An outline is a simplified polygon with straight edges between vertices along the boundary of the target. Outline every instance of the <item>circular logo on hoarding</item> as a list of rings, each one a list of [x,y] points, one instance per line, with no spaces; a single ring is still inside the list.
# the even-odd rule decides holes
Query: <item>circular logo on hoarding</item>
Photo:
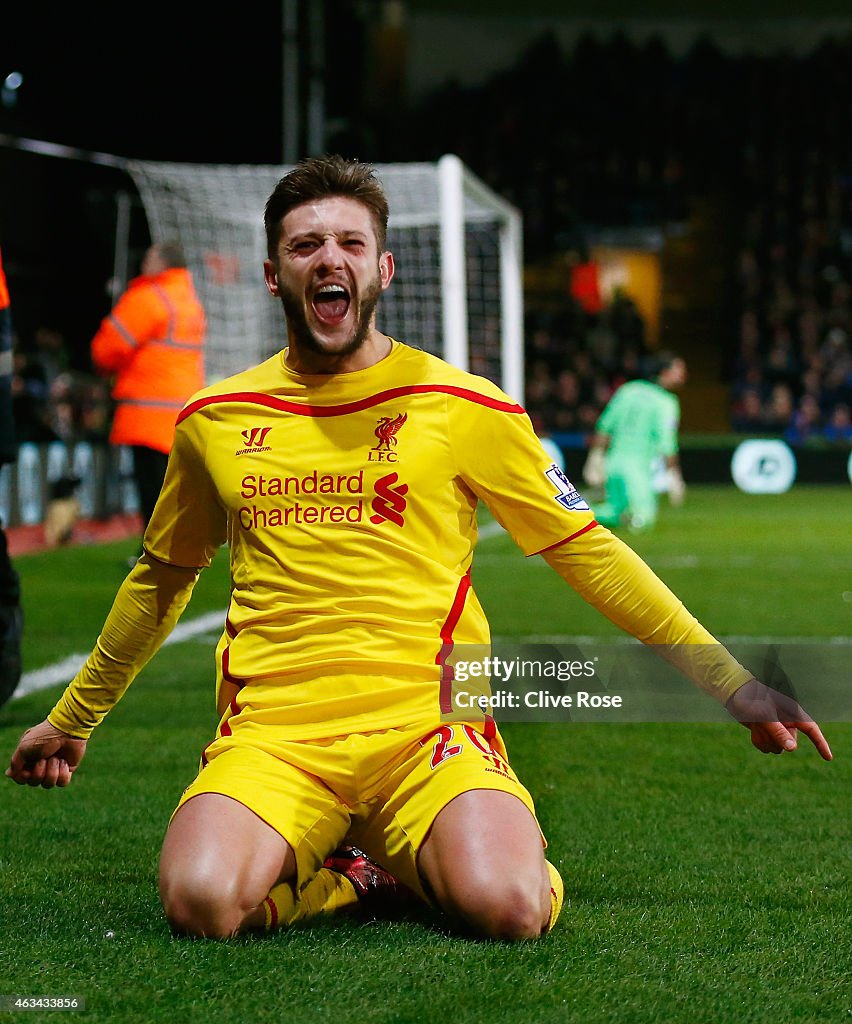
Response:
[[[780,494],[786,492],[793,484],[796,474],[796,461],[793,451],[784,441],[768,439],[766,440],[748,440],[741,443],[734,452],[731,463],[732,478],[739,489],[750,494]]]

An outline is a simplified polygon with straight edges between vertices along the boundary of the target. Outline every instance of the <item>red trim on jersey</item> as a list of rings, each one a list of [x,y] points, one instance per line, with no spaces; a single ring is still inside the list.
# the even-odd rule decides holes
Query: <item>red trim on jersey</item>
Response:
[[[229,719],[225,719],[220,725],[214,738],[204,748],[201,755],[201,760],[202,766],[206,766],[209,762],[205,754],[209,748],[219,737],[224,736],[228,737],[232,735],[232,729],[229,723]],[[236,693],[230,702],[227,710],[230,712],[229,718],[240,713],[241,708],[237,705]],[[239,684],[241,689],[243,684]]]
[[[220,736],[230,737],[232,734],[229,718],[222,722],[219,732]],[[228,710],[229,710],[232,716],[236,715],[240,713],[240,709],[236,701],[236,696],[230,701]]]
[[[229,662],[229,653],[230,649],[228,645],[222,652],[221,663],[222,675],[224,679],[230,682],[238,682],[230,675]]]
[[[441,638],[442,644],[434,662],[440,666],[441,671],[439,695],[439,706],[442,714],[450,714],[452,710],[451,687],[454,677],[453,666],[447,666],[446,662],[453,649],[454,642],[453,633],[459,622],[471,584],[470,567],[460,581],[450,610],[441,630]]]
[[[278,916],[279,918],[277,907],[270,895],[264,900],[264,904],[268,906],[270,914],[270,922],[269,926],[270,930],[276,928],[278,924]]]
[[[564,539],[559,541],[531,554],[535,555],[541,554],[559,547],[581,536],[593,528],[599,525],[598,521],[594,520],[578,531]]]
[[[178,416],[177,423],[181,422],[195,412],[211,405],[236,402],[263,406],[275,410],[304,416],[327,417],[351,414],[407,395],[439,393],[452,395],[503,412],[525,415],[525,410],[518,404],[495,399],[466,388],[450,385],[423,385],[402,386],[386,390],[357,401],[339,405],[319,406],[300,403],[257,392],[239,392],[210,396],[196,400],[185,407]]]

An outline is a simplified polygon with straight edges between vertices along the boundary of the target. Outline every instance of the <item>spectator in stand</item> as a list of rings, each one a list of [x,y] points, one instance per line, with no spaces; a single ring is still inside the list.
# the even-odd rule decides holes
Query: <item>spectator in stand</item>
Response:
[[[774,386],[770,395],[764,418],[764,430],[774,433],[783,434],[791,424],[795,408],[793,393],[788,385],[779,383]]]
[[[852,416],[849,405],[839,403],[833,410],[829,421],[825,428],[824,435],[827,440],[833,443],[843,443],[848,444],[852,443]]]
[[[152,244],[145,253],[140,276],[133,280],[101,325],[91,344],[92,362],[102,376],[115,378],[112,394],[116,404],[110,435],[111,444],[132,448],[134,476],[139,495],[144,533],[160,492],[174,435],[176,418],[188,398],[205,384],[203,350],[207,323],[181,245],[173,240]]]
[[[48,404],[48,390],[43,368],[37,363],[27,353],[16,348],[12,357],[12,375],[10,384],[13,420],[15,424],[18,443],[44,443],[56,440],[57,436],[51,427]]]
[[[801,398],[794,412],[789,425],[784,434],[785,439],[792,445],[800,445],[821,437],[822,430],[820,406],[815,398],[809,394],[805,394]]]
[[[35,349],[32,360],[43,369],[46,383],[49,389],[57,377],[68,372],[70,368],[67,348],[64,336],[57,330],[46,325],[41,325],[36,330],[33,338]]]
[[[542,426],[548,429],[552,428],[556,409],[553,374],[549,364],[544,359],[537,359],[534,363],[527,365],[527,370],[525,390],[526,404],[533,414],[540,419]]]
[[[762,399],[759,391],[753,388],[745,388],[734,402],[731,417],[733,429],[741,433],[758,433],[764,431],[764,413]]]
[[[791,332],[785,327],[778,327],[775,332],[772,343],[765,362],[765,376],[771,386],[777,383],[785,384],[794,388],[802,372],[795,354]]]
[[[72,374],[64,372],[53,378],[49,386],[47,408],[48,423],[58,438],[68,444],[73,444],[77,439],[77,410],[74,379]]]
[[[110,403],[109,390],[105,382],[99,378],[86,376],[82,381],[79,390],[78,401],[79,435],[81,440],[97,444],[107,443],[109,433]]]
[[[555,429],[561,433],[572,433],[579,430],[577,411],[581,396],[579,381],[576,373],[570,369],[563,369],[559,374],[556,381],[555,395],[557,404],[555,415]]]

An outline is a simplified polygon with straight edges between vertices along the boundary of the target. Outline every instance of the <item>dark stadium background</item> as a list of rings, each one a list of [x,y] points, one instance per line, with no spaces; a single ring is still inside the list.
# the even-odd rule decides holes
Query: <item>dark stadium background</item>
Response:
[[[852,18],[843,3],[776,4],[673,3],[631,4],[542,2],[485,4],[416,0],[396,4],[367,0],[325,0],[321,41],[311,35],[310,4],[297,0],[299,69],[303,98],[312,72],[322,76],[326,148],[376,162],[430,159],[456,151],[475,173],[522,208],[525,252],[533,284],[563,256],[582,260],[588,230],[651,230],[674,221],[703,217],[704,235],[685,239],[677,264],[666,268],[662,343],[685,349],[694,372],[684,399],[684,430],[720,434],[731,427],[722,397],[737,358],[736,252],[745,199],[775,187],[781,153],[798,169],[809,146],[841,180],[849,230],[852,188],[850,85]],[[109,303],[117,192],[132,187],[123,172],[79,160],[39,156],[10,148],[16,138],[30,138],[119,157],[217,163],[282,163],[284,90],[282,18],[286,3],[230,5],[221,9],[178,4],[109,10],[91,4],[39,7],[17,4],[4,12],[0,46],[0,79],[18,70],[24,83],[0,104],[0,232],[21,345],[28,348],[39,325],[53,326],[66,337],[74,369],[88,370],[88,342]],[[728,456],[718,447],[713,455],[698,452],[687,472],[724,474]],[[840,455],[833,449],[805,467],[815,480],[836,475]],[[132,243],[139,254],[147,241],[145,219],[137,208]],[[539,299],[531,285],[527,298],[529,346]],[[488,56],[497,32],[508,58],[501,68]],[[664,163],[673,136],[681,149],[673,165]],[[308,151],[307,129],[299,125],[299,153]],[[623,164],[606,178],[608,152]],[[568,424],[562,435],[577,438],[583,430]],[[395,28],[394,7],[403,14],[402,29]],[[750,131],[755,152],[746,164]]]
[[[848,706],[820,721],[836,757],[827,765],[804,741],[793,757],[761,757],[733,722],[707,722],[506,722],[511,759],[534,797],[568,896],[561,923],[546,942],[513,945],[471,942],[428,918],[363,924],[338,916],[262,939],[187,944],[170,936],[157,897],[157,858],[166,822],[214,729],[212,656],[230,586],[230,567],[224,551],[202,575],[174,643],[159,652],[95,738],[73,786],[50,795],[5,783],[0,808],[0,995],[83,996],[88,1024],[232,1024],[396,1024],[444,1019],[473,1024],[508,1016],[514,1024],[767,1024],[849,1020],[852,739]],[[802,688],[821,694],[832,665],[846,695],[850,625],[848,445],[803,450],[798,481],[786,494],[744,494],[728,476],[732,425],[719,435],[692,419],[705,409],[699,376],[725,398],[722,357],[737,321],[736,257],[748,199],[776,194],[788,167],[806,166],[811,152],[840,205],[841,234],[852,226],[852,12],[846,3],[668,3],[408,0],[408,70],[418,89],[377,88],[400,69],[396,58],[378,65],[370,30],[381,5],[370,0],[328,0],[326,14],[328,143],[370,161],[422,159],[455,150],[478,175],[522,207],[526,227],[528,365],[535,365],[541,325],[545,344],[569,339],[571,325],[548,322],[547,271],[583,248],[584,232],[634,220],[654,226],[660,194],[635,189],[638,155],[654,157],[659,137],[682,142],[690,173],[685,187],[662,192],[690,231],[672,231],[673,259],[665,266],[664,340],[688,342],[696,375],[683,399],[690,444],[683,456],[689,495],[681,508],[662,504],[659,528],[628,541],[716,637],[751,652],[775,684],[790,649],[814,652]],[[79,159],[57,159],[10,148],[10,138],[29,138],[118,156],[184,161],[281,162],[281,0],[215,5],[38,4],[9,0],[0,11],[0,86],[13,69],[26,76],[14,107],[0,103],[0,233],[22,346],[44,322],[62,330],[84,372],[91,334],[108,308],[118,189],[131,187],[123,173]],[[9,758],[23,730],[44,716],[97,637],[138,539],[123,528],[108,536],[83,522],[74,543],[43,551],[43,531],[17,558],[25,607],[23,686],[0,711],[0,751]],[[627,639],[538,559],[529,559],[483,514],[475,587],[499,643],[574,645]],[[663,22],[679,45],[715,30],[686,64],[631,42]],[[547,20],[577,30],[594,21],[597,43],[576,51],[540,32]],[[825,265],[852,280],[842,247]],[[479,16],[502,17],[516,47]],[[147,240],[139,217],[132,241],[138,254]],[[429,33],[413,32],[427,8],[433,19]],[[789,233],[806,222],[794,211],[786,218]],[[581,351],[557,355],[577,368]],[[753,50],[746,77],[738,55]],[[705,473],[720,483],[692,487]],[[443,73],[455,60],[456,82]]]

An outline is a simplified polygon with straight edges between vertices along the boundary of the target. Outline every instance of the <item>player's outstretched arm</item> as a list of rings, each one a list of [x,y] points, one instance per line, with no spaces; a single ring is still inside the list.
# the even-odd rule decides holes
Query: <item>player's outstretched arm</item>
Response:
[[[778,754],[797,749],[797,733],[802,732],[811,740],[822,758],[828,761],[834,759],[831,750],[819,726],[796,701],[753,678],[734,692],[725,705],[732,717],[751,730],[752,744],[761,752]]]
[[[832,760],[831,751],[818,725],[796,701],[756,680],[691,614],[636,553],[607,530],[600,528],[588,531],[569,542],[541,553],[545,559],[585,600],[603,612],[612,622],[644,643],[652,645],[661,656],[678,667],[690,679],[724,705],[732,716],[751,730],[754,746],[767,753],[796,749],[798,731],[808,736],[824,759]]]
[[[67,786],[85,753],[87,740],[68,736],[46,720],[24,732],[4,774],[18,784],[48,788]]]

